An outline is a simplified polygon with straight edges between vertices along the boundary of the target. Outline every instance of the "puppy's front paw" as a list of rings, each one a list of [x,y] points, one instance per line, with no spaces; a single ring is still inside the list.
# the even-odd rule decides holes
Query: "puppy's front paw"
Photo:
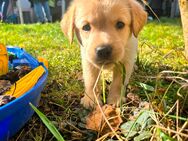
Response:
[[[115,106],[119,107],[121,102],[124,103],[125,101],[125,97],[121,97],[120,95],[114,95],[116,96],[112,95],[109,95],[107,100],[108,104],[117,105]]]
[[[95,103],[95,102],[94,98],[88,97],[86,94],[81,100],[81,104],[86,108],[94,107]]]
[[[97,104],[94,97],[88,97],[86,94],[81,100],[81,104],[86,108],[95,108],[95,107]],[[100,99],[97,100],[99,100],[99,104],[102,105],[102,103]]]

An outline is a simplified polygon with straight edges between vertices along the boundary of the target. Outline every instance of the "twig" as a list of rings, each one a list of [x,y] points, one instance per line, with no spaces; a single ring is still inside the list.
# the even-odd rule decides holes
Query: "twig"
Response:
[[[185,96],[184,99],[183,97],[184,101],[182,105],[182,108],[180,109],[180,113],[182,113],[183,109],[186,104],[188,97],[188,91],[187,91]],[[188,84],[186,84],[182,86],[182,88],[187,87],[188,89]],[[177,93],[179,93],[179,95],[181,95],[180,92],[181,89],[179,89]]]
[[[188,124],[188,119],[183,125],[180,129],[179,127],[180,131],[179,129],[178,133],[181,133],[185,128]],[[178,135],[176,134],[172,137],[174,138]]]
[[[180,94],[181,89],[188,87],[188,84],[184,84],[186,85],[182,85],[179,89],[178,88],[177,95],[182,98],[184,97]]]
[[[117,116],[113,116],[115,117],[111,117],[107,120],[110,121],[108,120],[112,120],[119,117]],[[101,127],[101,132],[103,130],[106,124],[105,122]]]
[[[57,106],[65,110],[66,108],[63,106],[59,104],[55,103],[51,101],[50,100],[49,104]]]
[[[179,132],[182,132],[188,124],[188,119],[183,125],[181,129],[180,128]]]
[[[147,6],[157,19],[160,23],[160,19],[159,18],[153,10],[146,1],[142,0],[143,3]]]
[[[184,83],[188,83],[188,79],[182,78],[184,77],[176,76],[160,76],[160,79],[169,79],[177,83],[178,84],[182,85],[182,83],[186,82]],[[139,75],[136,77],[147,79],[155,79],[158,77],[156,76],[139,76]],[[179,82],[177,79],[180,79],[178,80],[184,81],[184,82]]]
[[[179,114],[179,99],[177,100],[176,113],[176,130],[179,134],[179,118],[178,120]],[[177,133],[177,138],[179,141],[179,137],[180,138],[178,134]]]
[[[160,129],[174,133],[185,137],[188,138],[188,134],[180,133],[171,129],[167,129],[167,128],[156,125],[153,125],[157,128],[161,128]]]
[[[24,129],[19,133],[19,134],[15,141],[19,141],[19,140],[21,137],[23,133]]]
[[[67,120],[66,123],[76,130],[81,133],[85,133],[82,131],[78,128],[69,122]]]
[[[176,71],[167,70],[165,71],[160,72],[162,73],[166,73],[179,74],[184,74],[182,75],[188,74],[188,71],[184,72]]]
[[[175,103],[170,109],[163,117],[159,122],[161,122],[171,111],[172,113],[172,111],[175,107],[177,103],[177,100]]]
[[[101,137],[96,140],[97,141],[102,141],[107,138],[107,137],[113,133],[114,132],[111,132],[107,133]]]
[[[103,65],[101,69],[102,69],[102,90],[103,98],[103,102],[106,103],[106,98],[105,89],[106,91],[105,84],[105,80],[104,76]]]
[[[182,80],[186,82],[188,82],[188,80],[181,77],[175,76],[160,76],[160,78],[161,78],[165,79],[163,78],[170,79],[178,79]],[[141,78],[150,79],[156,79],[158,77],[156,76],[141,76],[137,75],[137,77]]]
[[[167,88],[163,96],[159,105],[160,107],[162,104],[163,100],[164,100],[167,93],[174,82],[173,80]]]

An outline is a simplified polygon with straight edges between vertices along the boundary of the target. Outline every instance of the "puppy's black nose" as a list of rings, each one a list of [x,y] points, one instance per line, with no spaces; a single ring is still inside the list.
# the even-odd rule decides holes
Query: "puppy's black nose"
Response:
[[[97,59],[101,60],[105,60],[110,58],[112,53],[112,47],[109,45],[104,45],[97,47],[96,50]]]

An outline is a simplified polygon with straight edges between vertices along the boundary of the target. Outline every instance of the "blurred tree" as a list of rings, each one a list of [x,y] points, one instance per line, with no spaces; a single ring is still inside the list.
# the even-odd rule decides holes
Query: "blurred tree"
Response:
[[[181,17],[183,28],[184,39],[185,45],[185,54],[188,61],[188,0],[179,0],[179,4],[180,8]]]

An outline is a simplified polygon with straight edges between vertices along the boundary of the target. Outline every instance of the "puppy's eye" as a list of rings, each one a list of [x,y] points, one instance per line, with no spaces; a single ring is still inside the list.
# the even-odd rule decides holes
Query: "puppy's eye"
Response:
[[[91,27],[89,23],[85,25],[81,28],[85,31],[90,31],[91,29]]]
[[[116,24],[116,28],[119,29],[123,29],[125,25],[122,21],[118,21]]]

